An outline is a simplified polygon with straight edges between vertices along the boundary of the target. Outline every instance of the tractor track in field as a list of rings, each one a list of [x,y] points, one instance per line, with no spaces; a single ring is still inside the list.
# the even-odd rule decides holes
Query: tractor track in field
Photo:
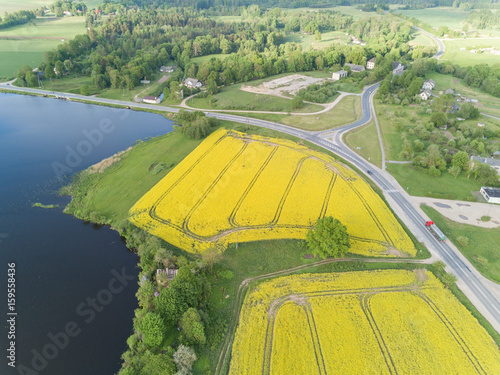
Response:
[[[332,259],[327,259],[294,267],[289,269],[281,270],[245,279],[240,284],[237,291],[231,316],[229,325],[217,363],[215,374],[220,375],[225,374],[224,369],[230,358],[230,354],[242,306],[242,302],[251,283],[266,279],[290,274],[310,268],[332,263],[356,261],[370,263],[401,263],[424,264],[430,264],[434,262],[434,258],[424,259],[392,259],[370,258],[336,258]]]

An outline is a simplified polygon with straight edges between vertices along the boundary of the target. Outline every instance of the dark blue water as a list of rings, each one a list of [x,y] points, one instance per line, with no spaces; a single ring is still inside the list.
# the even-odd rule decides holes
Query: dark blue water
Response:
[[[0,94],[0,308],[1,320],[0,341],[1,345],[0,374],[46,374],[65,375],[114,374],[119,370],[121,354],[126,350],[126,340],[132,331],[133,312],[137,305],[135,294],[137,290],[137,256],[127,250],[117,233],[106,227],[98,228],[62,213],[62,209],[69,201],[69,197],[59,197],[56,192],[63,183],[67,175],[83,169],[132,145],[136,140],[163,134],[172,130],[172,123],[158,115],[27,96]],[[8,315],[8,263],[15,263],[15,315]],[[8,366],[10,341],[15,341],[15,368]],[[30,206],[36,202],[60,205],[58,209],[43,209]],[[15,317],[15,339],[7,338],[11,328],[12,317]]]

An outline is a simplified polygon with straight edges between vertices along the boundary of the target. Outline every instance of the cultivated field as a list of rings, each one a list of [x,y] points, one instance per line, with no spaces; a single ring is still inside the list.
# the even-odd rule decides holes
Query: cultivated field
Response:
[[[332,215],[346,225],[351,237],[351,253],[372,256],[413,256],[417,253],[412,242],[378,195],[356,174],[331,157],[290,141],[258,136],[250,136],[243,133],[221,129],[210,136],[164,178],[139,200],[130,210],[130,220],[136,225],[186,251],[201,252],[218,244],[225,246],[230,243],[272,239],[292,238],[303,239],[318,218]]]
[[[280,277],[258,285],[247,295],[244,301],[232,350],[232,356],[229,374],[404,374],[500,374],[500,354],[495,343],[485,330],[463,305],[429,272],[421,269],[416,271],[394,270],[350,272],[329,274],[305,274]]]

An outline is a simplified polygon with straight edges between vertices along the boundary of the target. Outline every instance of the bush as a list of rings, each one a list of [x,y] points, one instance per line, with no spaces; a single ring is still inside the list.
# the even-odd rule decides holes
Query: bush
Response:
[[[467,246],[469,242],[469,238],[465,236],[458,236],[457,238],[457,242],[463,247]]]

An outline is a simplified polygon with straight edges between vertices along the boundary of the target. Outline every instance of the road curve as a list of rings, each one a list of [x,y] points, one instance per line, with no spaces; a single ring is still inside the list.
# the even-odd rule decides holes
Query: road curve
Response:
[[[427,36],[434,40],[437,44],[438,46],[438,50],[436,54],[432,57],[437,59],[439,58],[444,54],[445,50],[445,46],[442,40],[438,38],[434,35],[414,25],[412,27]]]

